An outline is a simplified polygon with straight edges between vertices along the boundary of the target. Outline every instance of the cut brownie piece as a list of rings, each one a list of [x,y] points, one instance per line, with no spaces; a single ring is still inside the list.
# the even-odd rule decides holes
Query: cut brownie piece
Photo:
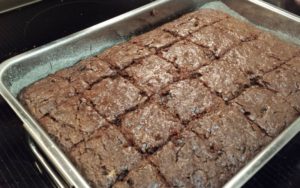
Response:
[[[281,40],[274,36],[268,33],[262,33],[258,38],[254,44],[254,46],[258,48],[261,52],[267,54],[267,55],[278,59],[282,61],[287,61],[291,59],[297,55],[300,55],[300,47],[286,42]]]
[[[55,108],[55,107],[69,98],[75,96],[76,92],[74,88],[69,86],[69,81],[60,77],[53,75],[51,75],[41,80],[36,82],[29,87],[25,88],[21,93],[20,97],[19,97],[26,107],[30,112],[32,114],[38,119],[48,113]]]
[[[170,114],[161,109],[158,105],[154,103],[155,104],[148,104],[126,115],[122,122],[122,129],[130,138],[139,148],[143,152],[153,153],[154,151],[166,142],[171,135],[175,135],[179,133],[182,127],[179,121]]]
[[[240,42],[239,38],[232,34],[228,32],[222,30],[214,26],[208,26],[192,34],[188,39],[193,42],[212,51],[215,55],[217,57],[221,57],[221,56],[235,45],[239,44]]]
[[[270,138],[264,135],[258,128],[251,124],[249,122],[239,110],[232,106],[228,106],[225,108],[223,108],[216,112],[206,115],[202,118],[196,120],[190,123],[191,130],[201,137],[211,149],[215,153],[217,153],[219,157],[216,162],[216,165],[220,168],[226,169],[230,176],[236,173],[241,168],[257,153],[260,151],[261,147],[271,140]]]
[[[149,55],[153,53],[152,52],[144,47],[143,47],[130,43],[126,42],[128,43],[122,43],[112,47],[99,54],[98,57],[103,60],[109,63],[116,68],[121,69],[125,68],[136,60],[140,59]]]
[[[169,33],[166,32],[159,28],[154,30],[138,36],[134,37],[130,40],[130,42],[138,45],[150,48],[159,49],[170,45],[176,42],[178,39]]]
[[[242,41],[248,41],[253,40],[257,38],[261,31],[257,29],[253,26],[248,23],[239,20],[232,17],[231,18],[224,20],[213,25],[220,29],[230,33],[238,38]]]
[[[299,112],[300,112],[300,90],[298,90],[298,91],[291,94],[286,98],[287,100],[290,104],[292,106]]]
[[[155,164],[170,186],[171,187],[221,187],[225,182],[228,178],[230,174],[226,170],[225,168],[220,168],[216,166],[217,154],[210,152],[210,148],[205,145],[204,141],[195,134],[189,131],[184,131],[181,137],[174,141],[170,142],[166,145],[149,159]]]
[[[296,57],[294,58],[285,64],[287,65],[287,66],[295,71],[297,71],[300,75],[300,57]]]
[[[116,71],[112,70],[109,66],[109,64],[103,61],[96,57],[91,57],[89,58],[81,61],[75,65],[71,68],[65,69],[57,72],[55,75],[69,80],[70,84],[74,87],[77,93],[80,93],[89,88],[91,84],[93,84],[108,76],[116,75]]]
[[[167,187],[160,176],[158,174],[156,169],[149,162],[143,161],[138,166],[138,167],[129,172],[129,173],[122,182],[118,182],[112,187],[115,188],[165,188]]]
[[[261,76],[265,73],[272,70],[278,66],[282,64],[282,62],[274,58],[272,58],[266,55],[260,50],[254,47],[253,48],[253,43],[257,42],[255,41],[250,41],[252,42],[244,43],[232,49],[226,54],[224,56],[222,59],[231,63],[235,64],[245,73],[251,77],[254,77]]]
[[[177,36],[184,37],[194,32],[199,30],[201,28],[206,26],[211,25],[214,23],[227,18],[229,16],[228,15],[219,11],[214,10],[210,9],[203,9],[185,15],[174,21],[166,24],[162,27],[164,30],[169,32]]]
[[[94,137],[87,141],[79,144],[74,148],[72,150],[70,154],[71,158],[75,163],[81,171],[86,178],[91,182],[92,186],[97,187],[110,187],[119,179],[124,178],[127,174],[135,165],[139,163],[141,157],[135,149],[129,145],[123,136],[114,126],[111,126],[106,129],[102,128],[98,130]]]
[[[60,143],[65,151],[67,151],[75,145],[83,140],[87,140],[90,135],[96,130],[101,127],[109,124],[100,116],[98,114],[86,100],[86,99],[77,96],[66,100],[63,104],[55,106],[55,108],[50,111],[49,114],[39,120],[41,124],[50,135],[54,137],[57,142]]]
[[[243,113],[247,116],[253,121],[270,136],[273,137],[277,136],[280,132],[294,121],[298,116],[298,114],[284,99],[270,91],[269,90],[257,87],[252,87],[243,92],[239,97],[234,100],[235,103],[237,103]]]
[[[195,70],[204,65],[206,65],[210,63],[210,59],[212,59],[213,54],[211,54],[208,50],[190,42],[184,40],[179,42],[178,42],[173,45],[167,49],[166,49],[162,51],[162,57],[173,63],[177,67],[183,72],[189,72]]]
[[[127,80],[120,77],[115,78],[108,78],[103,80],[92,87],[91,90],[87,90],[84,94],[86,98],[90,100],[94,105],[98,112],[105,117],[110,121],[114,121],[117,117],[122,114],[128,110],[145,101],[146,97],[142,95],[140,90],[138,89]]]
[[[170,63],[155,55],[153,55],[149,57],[144,59],[139,63],[129,67],[125,70],[125,72],[129,77],[133,78],[136,84],[145,91],[149,95],[156,93],[162,88],[166,86],[168,84],[174,81],[178,77],[176,68]]]
[[[300,90],[300,74],[291,68],[287,66],[283,66],[279,68],[264,75],[261,81],[260,82],[264,85],[273,90],[277,91],[280,95],[287,96],[299,90]]]
[[[240,94],[245,86],[250,85],[250,81],[244,73],[240,71],[240,70],[234,63],[230,63],[226,61],[215,61],[215,62],[207,66],[203,67],[196,72],[198,72],[202,75],[200,78],[205,84],[217,93],[221,95],[224,100],[226,101],[230,100]]]
[[[191,118],[208,111],[213,108],[216,108],[217,106],[222,104],[222,100],[216,96],[210,93],[209,89],[204,86],[198,79],[188,79],[190,80],[185,80],[172,84],[163,90],[162,93],[160,102],[167,106],[170,111],[177,116],[183,121],[187,121],[191,120]]]

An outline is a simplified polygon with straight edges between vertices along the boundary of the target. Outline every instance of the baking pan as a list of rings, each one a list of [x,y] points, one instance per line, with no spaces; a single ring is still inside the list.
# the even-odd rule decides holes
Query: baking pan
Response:
[[[182,14],[196,9],[213,1],[207,0],[158,0],[149,4],[114,18],[91,27],[79,32],[17,56],[6,61],[0,65],[0,92],[13,109],[24,123],[24,127],[37,145],[49,160],[63,179],[69,186],[76,187],[88,187],[90,186],[50,137],[18,101],[17,96],[21,89],[38,80],[58,70],[72,65],[82,59],[95,54],[115,44],[123,41],[135,34],[141,33],[151,29],[160,24],[175,18]],[[255,24],[271,31],[283,38],[291,42],[295,42],[299,44],[300,29],[300,18],[275,7],[258,0],[243,0],[239,1],[231,0],[220,1],[229,7],[215,5],[215,8],[224,9],[229,12],[233,10],[232,15],[238,13]],[[224,187],[240,187],[289,141],[300,131],[300,119],[298,119],[286,129],[267,146],[229,181]]]

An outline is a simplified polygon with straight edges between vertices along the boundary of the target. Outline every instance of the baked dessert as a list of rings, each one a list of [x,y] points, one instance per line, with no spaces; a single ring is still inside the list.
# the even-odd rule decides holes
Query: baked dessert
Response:
[[[287,43],[246,23],[232,17],[222,12],[208,9],[203,9],[185,15],[154,30],[131,39],[106,50],[93,57],[81,61],[73,66],[50,75],[25,88],[18,97],[28,110],[74,163],[93,187],[112,187],[116,188],[127,187],[221,187],[265,146],[300,115],[300,47]]]

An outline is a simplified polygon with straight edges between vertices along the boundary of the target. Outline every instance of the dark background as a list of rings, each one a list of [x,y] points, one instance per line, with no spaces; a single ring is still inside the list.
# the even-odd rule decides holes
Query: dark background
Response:
[[[3,14],[0,14],[0,62],[8,58],[41,45],[88,27],[142,5],[151,0],[54,0],[49,1],[45,0],[39,3]],[[37,169],[35,160],[30,151],[27,145],[27,137],[21,123],[13,112],[0,96],[0,188],[13,187],[52,187],[47,177]],[[247,183],[245,187],[300,187],[300,133],[293,140]],[[291,1],[273,1],[275,4],[286,7],[298,14],[300,9]]]

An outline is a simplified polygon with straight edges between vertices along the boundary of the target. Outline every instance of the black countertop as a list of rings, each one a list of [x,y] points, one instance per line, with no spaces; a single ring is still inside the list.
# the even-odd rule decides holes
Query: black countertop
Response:
[[[42,2],[0,15],[0,62],[10,57],[80,30],[122,13],[146,3],[151,0],[83,0],[53,0],[49,1],[45,0]],[[22,124],[11,109],[0,96],[0,187],[53,187],[49,180],[36,166],[36,162],[27,145],[27,136],[22,126]],[[292,141],[246,184],[245,187],[300,187],[300,133]]]

